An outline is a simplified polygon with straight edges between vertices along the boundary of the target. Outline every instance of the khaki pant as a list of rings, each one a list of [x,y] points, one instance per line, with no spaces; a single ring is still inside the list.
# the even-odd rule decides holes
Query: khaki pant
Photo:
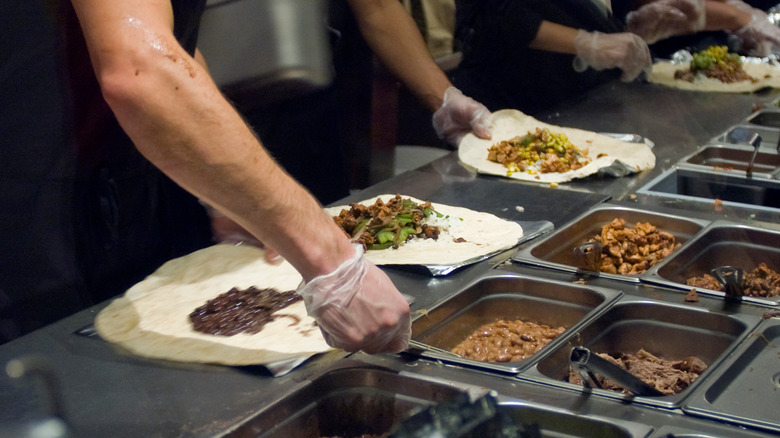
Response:
[[[405,6],[411,13],[420,28],[429,50],[431,54],[434,58],[439,58],[453,53],[453,38],[455,26],[455,0],[402,0]]]

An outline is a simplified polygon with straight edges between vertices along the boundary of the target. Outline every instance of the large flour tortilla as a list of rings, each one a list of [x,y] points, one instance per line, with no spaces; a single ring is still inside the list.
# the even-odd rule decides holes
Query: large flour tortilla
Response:
[[[304,303],[300,301],[276,313],[293,316],[297,318],[282,317],[268,324],[257,335],[239,334],[229,337],[204,334],[193,330],[187,315],[208,300],[235,287],[275,288],[280,291],[295,290],[302,278],[288,262],[271,266],[264,261],[264,251],[253,246],[221,244],[206,248],[166,263],[148,277],[131,288],[97,315],[95,325],[98,332],[105,340],[119,344],[140,356],[178,361],[216,363],[230,365],[266,364],[294,358],[307,357],[330,349],[313,320],[306,313]]]
[[[441,214],[450,216],[449,223],[452,225],[449,230],[443,229],[437,240],[415,238],[406,242],[397,249],[370,250],[365,253],[369,260],[378,265],[421,265],[425,266],[456,265],[507,249],[516,245],[523,234],[522,227],[515,222],[502,219],[489,213],[479,212],[465,208],[432,203],[435,210]],[[386,202],[395,196],[387,194],[359,202],[359,204],[368,205],[374,204],[379,197]],[[336,216],[344,209],[348,209],[349,205],[325,208],[329,215]],[[409,196],[400,195],[419,203],[425,202]],[[454,242],[459,237],[465,240],[464,242]]]
[[[753,62],[744,62],[743,67],[746,72],[758,81],[743,81],[732,83],[725,83],[720,80],[699,76],[692,82],[675,79],[673,74],[677,71],[688,67],[685,65],[664,61],[655,62],[647,79],[651,82],[684,90],[707,92],[750,93],[766,87],[780,87],[780,68],[765,63]]]
[[[544,123],[517,110],[500,110],[492,114],[492,138],[488,140],[479,138],[473,134],[467,134],[459,144],[459,159],[464,163],[475,168],[481,173],[504,176],[520,180],[545,183],[559,183],[589,176],[598,173],[600,169],[612,166],[617,161],[622,162],[624,168],[637,172],[655,167],[655,157],[649,146],[643,143],[631,143],[593,132],[574,128],[566,128]],[[543,173],[531,174],[527,172],[517,172],[507,175],[507,168],[502,164],[487,160],[488,150],[493,144],[532,132],[537,128],[546,128],[555,133],[564,133],[572,143],[581,150],[588,149],[588,155],[592,161],[587,165],[579,169],[562,173]],[[606,154],[599,158],[595,158],[600,154]]]

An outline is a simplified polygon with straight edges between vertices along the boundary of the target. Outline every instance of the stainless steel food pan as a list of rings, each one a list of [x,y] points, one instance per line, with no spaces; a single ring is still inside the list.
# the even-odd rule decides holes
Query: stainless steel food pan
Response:
[[[632,437],[636,438],[645,437],[653,430],[652,426],[630,421],[595,416],[585,415],[543,405],[533,404],[523,401],[503,403],[499,405],[498,412],[507,414],[516,424],[537,426],[541,436],[565,438],[569,437],[590,438]],[[466,437],[482,438],[488,436],[497,436],[479,427]]]
[[[761,138],[760,151],[769,153],[776,152],[778,143],[780,140],[780,128],[755,125],[742,124],[732,127],[722,134],[713,139],[713,143],[737,144],[741,144],[747,133],[757,133]]]
[[[662,426],[653,432],[648,438],[732,438],[736,437],[743,438],[767,438],[772,436],[770,435],[756,431],[751,431],[743,428],[737,430],[732,426],[722,425],[712,422],[705,425],[697,425],[696,430],[689,427],[683,427],[668,425]]]
[[[780,108],[766,108],[755,112],[746,119],[746,123],[749,125],[754,125],[773,128],[780,128]]]
[[[684,157],[677,163],[678,167],[688,167],[700,170],[717,172],[740,177],[746,177],[750,162],[753,161],[752,178],[777,178],[780,167],[780,155],[774,151],[758,151],[753,159],[754,147],[742,145],[731,145],[713,144],[702,146],[692,153]]]
[[[756,331],[749,336],[715,375],[711,376],[707,385],[703,385],[697,392],[683,407],[684,412],[723,421],[727,421],[780,433],[780,319],[774,318],[767,320],[757,327]]]
[[[742,268],[744,272],[749,272],[763,262],[770,268],[780,272],[780,232],[717,220],[711,224],[683,248],[663,261],[641,276],[640,280],[680,290],[685,293],[693,289],[702,294],[724,297],[724,292],[686,286],[686,280],[691,277],[703,275],[720,266],[733,266]],[[780,297],[765,298],[743,297],[743,301],[767,305],[780,305]]]
[[[229,437],[277,437],[318,438],[324,436],[342,436],[349,437],[371,434],[379,435],[388,432],[393,425],[410,415],[415,409],[447,400],[464,391],[454,386],[411,377],[381,368],[357,366],[331,370],[307,383],[303,387],[258,413],[224,436]]]
[[[426,357],[472,367],[507,373],[517,373],[531,361],[533,357],[519,362],[499,363],[470,360],[445,351],[450,350],[481,326],[501,319],[529,321],[554,327],[564,326],[567,330],[540,350],[536,356],[559,344],[589,318],[605,310],[607,306],[621,296],[621,292],[615,290],[535,278],[499,271],[495,271],[471,284],[462,291],[440,303],[413,321],[413,340],[446,352],[422,350],[418,353]]]
[[[712,204],[717,203],[737,207],[761,210],[777,213],[780,208],[780,181],[771,179],[729,175],[724,172],[706,171],[682,167],[672,167],[656,177],[637,191],[637,193]]]
[[[512,261],[571,272],[583,271],[573,253],[573,248],[585,242],[600,232],[603,226],[609,224],[613,219],[618,217],[626,219],[627,223],[632,225],[638,222],[648,222],[656,226],[661,230],[671,233],[677,241],[683,244],[701,230],[709,221],[688,218],[610,204],[602,204],[590,210],[551,234],[521,249],[512,257]],[[598,275],[602,277],[631,282],[639,282],[639,275],[624,275],[601,273],[586,271],[591,275]]]
[[[711,374],[718,364],[750,330],[759,322],[760,318],[748,315],[715,313],[702,309],[628,296],[624,296],[605,313],[587,325],[574,336],[569,337],[564,345],[560,345],[518,376],[577,391],[585,395],[592,391],[592,396],[600,396],[664,408],[678,408],[684,399]],[[585,346],[594,352],[615,355],[622,353],[637,353],[641,348],[662,359],[679,360],[689,356],[696,356],[709,366],[692,385],[678,394],[654,397],[642,396],[632,397],[621,392],[601,389],[587,390],[580,385],[568,383],[570,353],[572,348],[580,345]]]

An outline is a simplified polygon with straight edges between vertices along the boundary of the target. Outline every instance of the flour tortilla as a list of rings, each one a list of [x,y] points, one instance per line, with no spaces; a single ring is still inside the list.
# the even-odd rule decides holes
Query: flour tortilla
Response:
[[[685,90],[707,92],[740,93],[750,93],[766,87],[780,88],[780,68],[761,62],[743,62],[743,67],[747,74],[758,81],[754,82],[748,80],[732,83],[725,83],[717,79],[709,78],[700,75],[692,82],[674,78],[675,71],[688,68],[687,64],[674,63],[669,61],[659,61],[654,64],[648,78],[650,82]]]
[[[427,266],[458,265],[468,261],[476,261],[483,257],[515,246],[523,234],[522,227],[515,222],[502,219],[492,214],[454,206],[432,203],[433,208],[442,215],[449,216],[441,233],[437,240],[420,238],[414,238],[395,249],[391,248],[366,251],[366,257],[373,263],[379,265],[420,265]],[[385,203],[396,195],[386,194],[357,203],[368,206],[374,204],[380,197]],[[326,208],[326,212],[332,216],[336,216],[344,209],[349,209],[348,205]],[[400,195],[418,203],[426,202],[410,196]],[[465,240],[464,242],[454,242],[459,237]]]
[[[618,160],[625,168],[635,172],[654,168],[656,158],[647,144],[627,142],[594,132],[573,128],[566,128],[544,123],[519,111],[506,109],[494,112],[492,116],[492,138],[488,140],[480,138],[471,133],[466,135],[460,142],[458,152],[460,161],[475,168],[481,173],[504,176],[519,180],[544,183],[560,183],[586,177],[598,173],[600,169],[610,167]],[[592,161],[587,165],[579,169],[567,172],[541,173],[515,172],[508,176],[505,165],[487,160],[488,150],[493,144],[519,136],[526,135],[529,131],[534,132],[538,128],[547,128],[552,132],[565,134],[573,145],[582,150],[588,148],[588,156]],[[606,154],[598,159],[598,154]]]
[[[95,327],[103,339],[120,345],[139,356],[177,361],[213,363],[229,365],[245,365],[266,364],[296,358],[304,358],[330,349],[313,319],[308,316],[302,300],[276,313],[295,317],[281,317],[267,324],[261,332],[252,335],[243,333],[232,336],[219,336],[206,334],[193,330],[188,315],[199,306],[234,287],[245,289],[251,286],[276,289],[281,292],[296,289],[302,279],[296,270],[286,261],[279,265],[265,263],[263,250],[252,246],[219,244],[167,262],[148,277],[134,286],[99,313],[95,321]]]

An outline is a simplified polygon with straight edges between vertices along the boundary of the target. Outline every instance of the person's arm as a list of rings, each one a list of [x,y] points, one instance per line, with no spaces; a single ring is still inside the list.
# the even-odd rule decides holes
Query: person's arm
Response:
[[[143,155],[184,188],[225,214],[284,256],[302,275],[307,284],[300,292],[311,315],[315,317],[329,343],[352,351],[362,349],[370,353],[386,351],[395,352],[405,349],[411,332],[409,306],[387,276],[363,256],[311,195],[291,178],[270,158],[250,129],[222,95],[201,64],[183,50],[174,37],[171,4],[158,0],[72,0],[85,36],[91,59],[105,99],[123,128]]]
[[[100,0],[73,0],[85,35],[94,67],[105,97],[120,123],[141,153],[184,188],[228,215],[267,244],[275,248],[300,271],[306,280],[331,271],[354,252],[341,231],[323,211],[315,200],[276,165],[238,114],[223,97],[203,67],[183,50],[172,34],[172,13],[169,3],[141,0],[124,0],[120,2],[107,2]]]
[[[442,104],[445,91],[452,85],[444,72],[440,69],[431,56],[416,24],[399,0],[349,0],[362,34],[371,48],[380,60],[398,79],[402,81],[421,102],[432,111],[437,110]]]
[[[574,44],[574,40],[578,32],[578,29],[573,28],[545,20],[543,20],[535,37],[528,46],[533,49],[559,53],[572,54],[576,54],[576,49]]]

